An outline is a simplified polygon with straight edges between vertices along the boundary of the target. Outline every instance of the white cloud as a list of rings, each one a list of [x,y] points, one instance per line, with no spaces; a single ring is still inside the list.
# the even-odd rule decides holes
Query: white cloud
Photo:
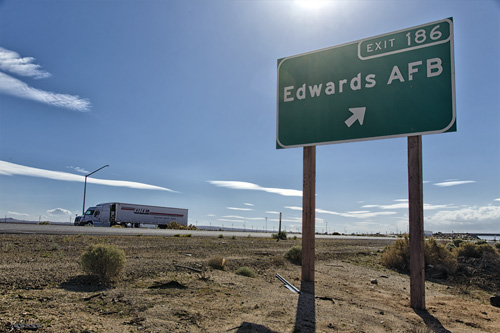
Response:
[[[222,187],[239,190],[249,190],[262,191],[270,193],[278,194],[284,196],[302,196],[302,191],[290,189],[270,188],[263,187],[253,183],[238,181],[208,181],[209,183],[219,187]]]
[[[84,176],[64,172],[47,170],[24,166],[4,161],[0,161],[0,175],[11,176],[17,175],[44,178],[62,181],[84,182],[85,178]],[[178,192],[164,187],[128,181],[98,179],[87,177],[87,183],[91,183],[109,186],[134,188],[136,189],[155,190],[159,190],[171,192]]]
[[[365,221],[363,222],[354,222],[355,225],[362,226],[368,226],[377,225],[379,224],[375,222]]]
[[[384,209],[408,209],[409,205],[408,202],[401,202],[401,203],[386,205],[380,205],[379,208]]]
[[[229,207],[225,207],[230,210],[246,211],[251,211],[254,209],[249,208],[245,208]]]
[[[266,213],[271,214],[280,214],[280,212],[274,211],[266,211]]]
[[[22,216],[26,217],[30,215],[29,214],[16,212],[10,211],[6,212],[10,215]]]
[[[50,215],[58,216],[65,215],[72,215],[72,212],[68,210],[61,208],[54,208],[56,209],[47,210],[47,213]]]
[[[500,206],[487,205],[489,206],[475,207],[471,207],[463,208],[453,211],[440,211],[435,214],[431,217],[428,218],[432,220],[465,222],[470,221],[497,220],[500,224]]]
[[[0,72],[0,93],[8,94],[14,96],[54,106],[66,108],[78,111],[85,112],[90,110],[90,102],[86,99],[82,99],[78,96],[55,93],[34,88],[21,81],[6,74]]]
[[[90,173],[90,172],[84,169],[79,167],[69,166],[68,168],[75,170],[75,171],[83,174],[87,174]]]
[[[240,220],[226,219],[217,219],[217,221],[226,222],[231,222],[242,223],[246,222],[244,220]]]
[[[250,206],[254,206],[254,204],[250,203],[244,203],[244,205]]]
[[[476,181],[470,180],[461,181],[459,180],[451,180],[447,181],[433,184],[436,186],[443,187],[447,187],[461,185],[465,184],[476,183]]]
[[[0,72],[0,93],[6,94],[54,106],[66,108],[78,111],[85,112],[90,110],[90,103],[88,99],[83,99],[78,96],[66,94],[55,93],[34,88],[22,81],[3,72],[9,72],[16,75],[38,79],[49,78],[51,74],[41,69],[41,66],[34,63],[35,59],[32,57],[22,57],[16,52],[0,47],[0,69],[2,72]]]
[[[408,209],[409,205],[408,200],[404,199],[399,199],[401,200],[394,200],[397,201],[401,201],[400,203],[385,205],[365,205],[361,207],[363,208],[378,208],[386,210],[401,209]],[[452,206],[448,205],[438,205],[428,204],[424,203],[424,210],[431,210],[447,208],[452,208]]]
[[[486,205],[488,206],[479,206],[467,207],[452,211],[439,211],[432,216],[426,217],[426,224],[429,224],[433,228],[440,230],[443,230],[444,228],[453,229],[456,231],[479,231],[483,230],[494,231],[498,231],[500,224],[500,206]]]
[[[229,215],[225,216],[221,216],[224,218],[234,219],[249,220],[264,220],[264,218],[260,217],[245,217],[234,215]]]
[[[454,208],[453,206],[449,205],[438,205],[428,204],[424,203],[424,210],[434,210],[448,208]]]
[[[323,209],[318,208],[314,212],[321,214],[327,214],[345,217],[354,218],[363,218],[361,219],[369,218],[377,216],[390,215],[396,214],[396,212],[377,212],[363,211],[351,212],[343,213],[332,211],[325,210]],[[294,206],[286,206],[285,208],[291,209],[293,210],[302,211],[302,207]]]
[[[228,215],[224,216],[221,217],[225,218],[238,219],[244,220],[245,218],[245,217],[234,215]]]
[[[500,198],[498,198],[493,201],[500,201]]]
[[[51,76],[51,74],[41,69],[41,66],[33,63],[35,59],[32,57],[22,57],[17,53],[13,51],[0,47],[0,70],[10,72],[21,76],[32,77],[37,79],[46,78]]]
[[[119,187],[125,187],[138,189],[151,190],[159,190],[177,193],[179,192],[167,188],[158,186],[141,183],[129,181],[109,180],[88,178],[87,182],[103,185]]]
[[[302,222],[302,218],[300,217],[293,217],[291,218],[284,218],[281,220],[282,222],[295,223],[300,223]],[[279,219],[268,219],[268,222],[279,222]]]

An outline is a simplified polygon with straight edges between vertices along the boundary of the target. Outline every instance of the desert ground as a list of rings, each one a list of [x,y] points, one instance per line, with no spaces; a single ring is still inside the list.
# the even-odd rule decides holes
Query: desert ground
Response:
[[[53,235],[0,235],[0,332],[36,330],[44,332],[300,332],[500,332],[500,309],[489,304],[489,293],[468,284],[436,280],[426,281],[426,311],[415,311],[409,305],[409,276],[384,268],[379,264],[381,253],[393,240],[316,240],[315,283],[300,283],[301,267],[286,260],[283,255],[293,246],[302,244],[300,239],[277,240],[245,237],[182,237]],[[126,252],[126,266],[118,279],[111,284],[103,284],[83,273],[78,260],[89,244],[112,243]],[[249,266],[257,275],[253,278],[234,274],[241,266]],[[291,292],[276,277],[276,273],[301,290],[302,294]],[[223,270],[211,268],[209,262],[212,258],[226,258]]]

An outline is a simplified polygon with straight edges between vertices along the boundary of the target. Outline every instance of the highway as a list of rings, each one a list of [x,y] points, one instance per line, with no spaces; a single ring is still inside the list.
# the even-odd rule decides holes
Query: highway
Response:
[[[190,234],[194,237],[217,237],[222,234],[225,237],[244,237],[267,238],[271,238],[272,233],[268,232],[220,231],[194,230],[178,230],[147,228],[111,228],[101,227],[75,226],[64,224],[56,224],[44,225],[21,223],[0,223],[0,234],[39,234],[62,235],[74,235],[78,234],[91,235],[111,235],[134,236],[138,235],[149,236],[164,236],[185,235]],[[330,239],[382,239],[387,240],[393,238],[387,237],[357,236],[331,235],[317,234],[315,238]],[[301,234],[288,234],[289,237],[296,236],[301,239]]]

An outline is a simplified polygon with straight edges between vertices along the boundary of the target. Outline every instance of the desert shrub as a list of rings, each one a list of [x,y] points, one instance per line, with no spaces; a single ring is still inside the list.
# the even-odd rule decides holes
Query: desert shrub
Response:
[[[253,278],[257,276],[255,272],[250,268],[248,266],[245,266],[238,268],[235,273],[235,274],[239,275]]]
[[[486,240],[482,239],[478,240],[474,243],[478,245],[487,244],[488,242]]]
[[[460,246],[455,249],[455,252],[458,257],[473,258],[480,258],[486,253],[492,253],[494,252],[494,248],[488,244],[480,244],[469,242],[464,242],[460,244]]]
[[[452,242],[450,242],[445,245],[446,249],[450,251],[451,252],[456,248],[455,244]]]
[[[493,292],[500,290],[500,254],[493,246],[486,244],[477,245],[472,242],[465,242],[453,251],[456,253],[459,264],[459,269],[456,276],[457,282],[467,287],[470,286],[476,286],[486,291]]]
[[[185,226],[180,224],[176,221],[173,221],[167,224],[167,229],[171,229],[182,230],[188,229]]]
[[[409,270],[410,255],[409,250],[409,240],[407,235],[405,235],[404,238],[398,239],[392,244],[386,247],[381,257],[381,263],[383,266],[403,272],[408,272]]]
[[[496,249],[500,250],[500,241],[499,243],[495,243],[495,245]]]
[[[498,256],[498,253],[496,252],[494,247],[486,243],[487,244],[482,244],[478,245],[479,250],[478,251],[481,255],[481,257],[489,256],[493,256],[494,257]]]
[[[457,261],[454,255],[443,245],[437,242],[434,238],[431,238],[424,243],[424,255],[426,267],[426,273],[428,276],[439,277],[446,277],[455,273],[457,269]],[[401,272],[410,272],[410,260],[409,239],[407,235],[404,238],[396,240],[393,244],[387,247],[381,257],[381,264],[389,268],[397,270]]]
[[[220,256],[216,256],[209,259],[208,265],[214,269],[216,269],[223,270],[225,266],[226,262],[226,259]]]
[[[287,233],[285,231],[281,231],[275,234],[274,233],[271,235],[273,239],[287,240],[285,239],[287,239]]]
[[[461,243],[465,242],[461,239],[453,239],[453,245],[454,243],[455,247],[459,247]]]
[[[301,264],[302,260],[302,247],[300,246],[293,246],[284,254],[285,258],[289,260],[291,262],[295,264]]]
[[[87,273],[98,277],[100,280],[108,282],[117,277],[125,265],[126,259],[124,251],[112,245],[100,244],[96,245],[90,245],[80,258],[80,263],[83,270]]]
[[[39,225],[50,225],[50,222],[48,221],[42,221],[37,224]]]
[[[496,251],[494,247],[488,244],[487,244],[479,246],[481,247],[482,257],[485,258],[485,257],[492,258],[496,260],[500,260],[500,253],[497,251]]]
[[[285,264],[285,260],[282,255],[273,255],[275,256],[271,257],[271,264],[275,267],[280,267],[284,265]]]
[[[218,237],[219,238],[224,238],[223,234],[219,234]]]
[[[429,240],[424,243],[425,264],[427,265],[429,275],[436,277],[440,277],[445,278],[452,275],[456,272],[458,263],[456,257],[443,245],[437,242],[434,238],[430,238]]]

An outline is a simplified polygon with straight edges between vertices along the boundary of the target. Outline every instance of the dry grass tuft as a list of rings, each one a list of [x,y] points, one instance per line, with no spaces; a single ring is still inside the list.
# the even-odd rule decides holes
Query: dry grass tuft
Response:
[[[209,259],[208,265],[214,269],[223,270],[227,262],[225,258],[220,256],[216,256]]]
[[[293,246],[286,252],[284,256],[291,262],[299,265],[302,263],[302,247],[300,246]]]
[[[254,278],[257,276],[255,272],[252,269],[247,266],[243,266],[243,267],[238,268],[235,273],[235,274],[252,278]]]

